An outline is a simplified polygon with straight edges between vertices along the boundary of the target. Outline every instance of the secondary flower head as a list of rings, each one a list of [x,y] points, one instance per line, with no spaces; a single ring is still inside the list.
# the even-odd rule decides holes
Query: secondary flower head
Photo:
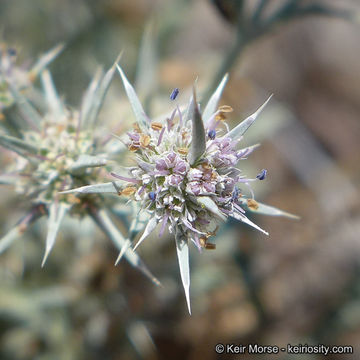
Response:
[[[24,97],[18,104],[19,108],[24,116],[22,127],[18,129],[19,137],[15,137],[4,133],[0,133],[0,145],[14,152],[14,161],[9,166],[6,173],[0,174],[0,184],[7,184],[12,185],[17,193],[31,205],[31,211],[10,232],[0,239],[0,253],[8,247],[14,239],[30,225],[42,216],[48,215],[48,232],[46,242],[46,249],[42,265],[44,265],[47,258],[54,245],[61,224],[67,213],[77,217],[90,216],[99,227],[103,230],[119,249],[123,247],[126,241],[121,232],[117,230],[106,210],[110,206],[114,203],[111,198],[104,201],[101,196],[80,196],[69,193],[60,194],[67,190],[88,183],[98,183],[103,176],[102,170],[111,154],[111,150],[107,149],[108,140],[94,131],[98,114],[115,70],[114,66],[105,74],[100,70],[95,76],[84,96],[79,110],[72,110],[68,108],[57,94],[49,72],[45,71],[40,75],[44,88],[44,97],[47,103],[47,111],[41,115]],[[152,275],[136,253],[129,248],[125,256],[132,265],[138,268],[156,283],[159,283]],[[15,87],[14,93],[18,99],[22,96]]]
[[[14,161],[10,163],[5,173],[1,174],[1,179],[5,179],[15,190],[19,194],[31,204],[30,214],[37,214],[36,218],[45,214],[49,214],[49,229],[46,252],[44,258],[44,263],[54,243],[59,226],[65,214],[70,211],[76,215],[84,216],[87,212],[84,200],[73,195],[59,195],[60,191],[88,182],[97,181],[98,170],[93,168],[106,165],[106,160],[96,154],[96,148],[91,126],[81,127],[81,121],[85,122],[89,121],[89,114],[84,106],[78,111],[69,109],[58,96],[49,72],[45,69],[41,75],[47,108],[44,114],[39,113],[22,95],[17,89],[12,88],[16,98],[22,98],[18,105],[23,118],[22,126],[17,129],[19,136],[17,137],[0,132],[0,145],[12,151]],[[94,197],[91,202],[97,202]]]
[[[152,121],[147,117],[133,88],[119,66],[118,68],[137,121],[132,130],[128,132],[127,147],[133,153],[137,166],[130,168],[128,174],[112,174],[118,182],[97,185],[108,192],[112,189],[120,195],[129,197],[140,204],[142,209],[150,214],[150,219],[134,249],[160,224],[159,236],[163,235],[166,226],[175,236],[180,272],[190,312],[189,288],[190,284],[188,243],[192,242],[199,250],[215,248],[215,244],[209,243],[208,238],[216,232],[219,221],[232,217],[252,226],[268,235],[269,234],[249,220],[245,214],[246,210],[260,212],[266,209],[268,214],[278,210],[256,202],[252,190],[250,198],[244,195],[240,186],[249,186],[250,182],[264,179],[267,171],[263,170],[257,178],[247,178],[236,165],[248,156],[258,145],[239,149],[239,143],[244,133],[256,119],[269,100],[258,110],[230,131],[225,121],[227,114],[233,110],[228,106],[218,107],[218,102],[227,80],[226,75],[201,114],[194,90],[186,111],[181,111],[177,105],[171,115],[160,121]],[[94,186],[85,186],[72,192],[94,192]],[[174,101],[176,97],[173,92],[170,98]],[[277,215],[285,215],[280,211]]]

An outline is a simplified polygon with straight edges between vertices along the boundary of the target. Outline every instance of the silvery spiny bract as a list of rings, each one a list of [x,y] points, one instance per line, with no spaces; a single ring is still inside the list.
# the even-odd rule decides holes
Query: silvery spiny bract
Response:
[[[76,196],[72,194],[60,194],[62,191],[85,184],[98,182],[104,177],[103,168],[107,164],[107,160],[112,154],[106,151],[107,139],[102,136],[98,136],[95,128],[97,117],[115,70],[115,65],[105,74],[98,71],[85,94],[79,110],[71,109],[67,107],[57,93],[49,72],[45,69],[41,75],[47,109],[46,114],[40,114],[36,108],[23,97],[17,106],[22,110],[24,125],[18,131],[22,136],[16,137],[0,132],[0,145],[6,148],[14,153],[14,160],[0,177],[0,184],[12,185],[17,193],[26,198],[31,204],[31,210],[13,229],[0,240],[0,252],[4,250],[31,224],[44,215],[48,215],[48,230],[46,242],[46,249],[42,264],[43,266],[54,244],[61,224],[67,212],[76,217],[91,216],[95,222],[111,239],[119,249],[124,248],[125,239],[113,223],[108,213],[107,205],[111,206],[111,198],[104,200],[101,195],[93,196]],[[129,248],[125,255],[128,261],[157,283],[156,279],[150,273],[137,254]],[[15,98],[20,98],[21,94],[14,88]]]
[[[151,217],[133,250],[160,224],[159,236],[163,235],[166,226],[175,236],[180,271],[189,310],[190,306],[189,291],[190,284],[188,243],[192,242],[199,250],[214,248],[214,244],[208,242],[208,238],[216,232],[219,220],[225,220],[229,216],[248,224],[268,235],[265,231],[249,220],[245,214],[246,210],[273,215],[291,215],[255,201],[252,189],[250,198],[244,195],[238,185],[249,186],[251,181],[264,180],[267,170],[262,170],[256,178],[246,178],[236,166],[240,160],[245,159],[258,145],[239,149],[238,145],[244,133],[256,119],[269,100],[263,106],[230,131],[225,121],[227,113],[233,110],[228,106],[217,106],[227,79],[226,75],[201,114],[194,90],[186,111],[181,111],[177,105],[170,117],[161,122],[148,119],[132,86],[128,81],[120,67],[118,69],[137,121],[132,131],[128,132],[127,147],[134,155],[137,166],[131,167],[127,175],[111,173],[118,181],[86,186],[71,190],[65,193],[112,192],[128,197],[142,205],[141,209],[150,213]],[[176,88],[169,98],[173,101],[179,92]]]

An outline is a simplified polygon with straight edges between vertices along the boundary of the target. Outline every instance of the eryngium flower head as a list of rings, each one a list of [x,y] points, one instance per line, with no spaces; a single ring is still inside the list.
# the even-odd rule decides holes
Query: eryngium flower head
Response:
[[[32,223],[44,215],[48,215],[48,229],[45,254],[43,260],[43,266],[54,244],[61,224],[67,213],[80,218],[89,215],[99,227],[103,230],[119,249],[123,248],[127,241],[115,226],[107,210],[113,203],[112,199],[103,200],[101,196],[85,196],[69,194],[60,194],[60,192],[78,186],[89,183],[97,183],[105,175],[100,175],[102,170],[113,150],[107,151],[108,139],[94,131],[98,114],[115,70],[114,66],[105,74],[98,71],[85,94],[79,110],[70,110],[58,96],[49,72],[45,70],[41,76],[44,88],[44,94],[47,104],[47,112],[42,116],[24,97],[18,104],[24,117],[23,127],[16,130],[22,136],[16,137],[0,133],[0,145],[14,152],[15,162],[10,165],[5,174],[0,175],[0,184],[6,184],[13,185],[17,193],[31,203],[31,210],[10,232],[0,239],[0,253],[8,247],[14,239],[18,236]],[[131,249],[127,249],[125,256],[127,260],[155,282],[158,283],[136,253]],[[17,97],[22,96],[15,88],[14,92]],[[135,236],[138,232],[132,229],[131,236]]]
[[[118,68],[137,121],[132,131],[128,132],[127,147],[134,155],[137,165],[129,169],[128,175],[112,173],[119,181],[97,185],[109,192],[111,188],[120,195],[126,196],[141,204],[141,208],[149,212],[151,217],[143,233],[134,249],[160,224],[160,237],[167,226],[175,235],[180,271],[190,312],[189,288],[190,284],[188,241],[192,242],[199,250],[203,248],[213,249],[215,245],[208,242],[208,238],[216,232],[219,220],[225,220],[229,216],[252,226],[268,235],[269,234],[249,220],[245,214],[246,210],[266,213],[270,215],[288,215],[278,210],[256,202],[252,190],[250,198],[245,196],[239,186],[249,186],[250,182],[265,179],[266,170],[261,171],[257,178],[248,178],[236,167],[239,161],[246,158],[258,145],[239,149],[238,145],[244,133],[256,119],[269,100],[253,114],[230,131],[225,121],[227,113],[232,111],[231,107],[225,106],[217,108],[220,97],[227,80],[225,76],[201,115],[194,90],[186,111],[182,112],[177,105],[170,117],[160,121],[152,121],[147,117],[133,88],[119,66]],[[84,186],[71,192],[92,192],[96,190],[94,186]],[[172,95],[171,100],[176,98]]]
[[[240,160],[247,158],[256,146],[238,149],[239,138],[231,136],[223,119],[225,106],[210,116],[204,127],[194,93],[191,107],[193,108],[188,115],[182,113],[177,107],[169,119],[163,122],[149,122],[149,126],[140,126],[136,125],[134,130],[128,133],[128,147],[135,155],[137,166],[130,170],[128,179],[122,175],[112,174],[118,179],[130,182],[122,189],[121,194],[129,196],[142,204],[142,208],[150,212],[153,217],[138,244],[150,233],[157,223],[161,223],[160,232],[161,237],[167,224],[171,233],[176,228],[200,250],[207,245],[207,238],[215,231],[218,220],[223,220],[230,216],[259,228],[246,217],[240,198],[243,196],[238,184],[248,184],[256,179],[246,178],[236,166]]]

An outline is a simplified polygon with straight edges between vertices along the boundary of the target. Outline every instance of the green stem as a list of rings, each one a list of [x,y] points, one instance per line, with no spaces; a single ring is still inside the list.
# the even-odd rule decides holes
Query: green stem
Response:
[[[260,19],[262,14],[266,7],[269,3],[269,1],[267,0],[260,0],[258,6],[255,11],[253,15],[252,20],[253,24],[257,24]]]

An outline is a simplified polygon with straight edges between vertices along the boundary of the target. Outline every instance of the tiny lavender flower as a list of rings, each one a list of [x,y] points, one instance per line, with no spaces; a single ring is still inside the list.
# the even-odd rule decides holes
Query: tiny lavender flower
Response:
[[[266,206],[255,201],[253,195],[248,199],[238,187],[239,183],[247,186],[257,178],[246,178],[236,166],[239,161],[245,159],[257,146],[239,149],[238,145],[244,133],[255,120],[268,101],[256,112],[230,131],[225,121],[227,113],[232,111],[231,107],[223,106],[217,109],[217,105],[227,78],[224,78],[201,115],[196,98],[195,89],[185,114],[177,106],[171,116],[162,122],[151,121],[145,114],[133,88],[126,78],[120,67],[118,68],[137,120],[132,131],[128,133],[128,149],[134,153],[137,166],[130,168],[128,176],[113,174],[117,179],[125,182],[118,194],[126,196],[141,204],[141,208],[150,213],[151,217],[134,249],[160,224],[159,236],[162,236],[166,227],[175,235],[180,271],[190,312],[189,285],[190,287],[188,242],[191,241],[199,250],[215,248],[215,245],[208,242],[208,238],[216,233],[219,220],[224,220],[228,217],[232,217],[254,227],[267,235],[269,235],[246,217],[245,210],[261,212]],[[86,192],[91,186],[73,190],[74,191]],[[263,179],[265,175],[264,170],[258,179]],[[281,212],[276,215],[286,215]]]

